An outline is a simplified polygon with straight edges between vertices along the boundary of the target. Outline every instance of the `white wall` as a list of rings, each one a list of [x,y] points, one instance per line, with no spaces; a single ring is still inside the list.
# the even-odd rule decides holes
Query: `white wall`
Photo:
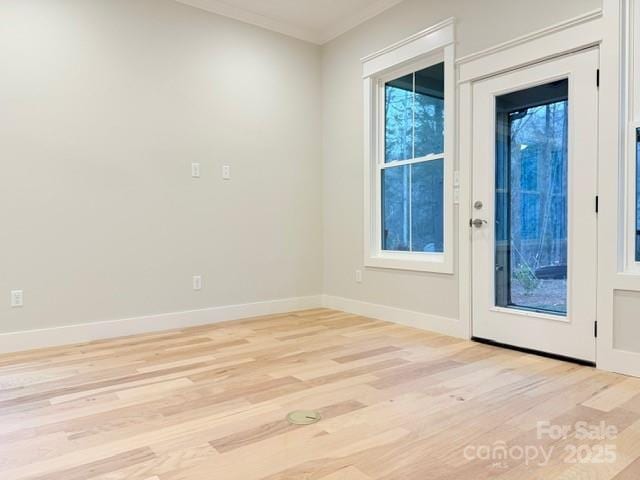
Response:
[[[601,0],[540,1],[520,0],[407,0],[321,48],[167,0],[3,0],[0,9],[0,333],[324,293],[449,318],[458,318],[458,276],[368,269],[362,285],[355,282],[354,270],[362,268],[363,228],[362,87],[360,58],[451,16],[457,17],[458,57],[600,7]],[[8,294],[11,289],[24,289],[26,305],[21,309],[9,309]],[[204,291],[193,292],[190,277],[196,273],[204,276]],[[220,166],[231,163],[234,179],[225,183],[220,177]],[[201,162],[203,178],[190,179],[190,162]]]
[[[0,302],[0,332],[23,330],[322,293],[322,256],[320,132],[320,48],[167,0],[3,0],[0,4]],[[25,308],[9,309],[9,290],[25,289]],[[193,274],[204,275],[204,291],[194,293],[190,282]],[[202,163],[202,179],[190,179],[190,162]],[[224,163],[232,165],[233,180],[223,182],[219,171]]]
[[[454,319],[458,318],[458,276],[375,269],[366,269],[362,285],[355,282],[354,270],[363,268],[363,103],[361,58],[449,17],[456,17],[457,57],[472,53],[601,7],[601,0],[540,1],[520,0],[406,0],[397,6],[335,40],[323,48],[323,105],[324,233],[325,247],[324,270],[324,290],[326,294]]]

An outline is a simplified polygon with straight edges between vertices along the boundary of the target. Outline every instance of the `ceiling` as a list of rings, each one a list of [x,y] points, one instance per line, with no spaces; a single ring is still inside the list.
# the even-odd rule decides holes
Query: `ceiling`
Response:
[[[402,1],[403,0],[177,0],[177,1],[215,13],[317,44],[325,43]]]

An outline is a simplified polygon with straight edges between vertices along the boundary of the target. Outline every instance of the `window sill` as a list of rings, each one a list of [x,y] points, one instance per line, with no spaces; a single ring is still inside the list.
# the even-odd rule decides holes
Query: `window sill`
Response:
[[[433,254],[416,253],[412,254],[392,253],[367,256],[364,263],[365,267],[385,269],[425,272],[445,274],[453,274],[453,267],[444,254],[437,253]]]

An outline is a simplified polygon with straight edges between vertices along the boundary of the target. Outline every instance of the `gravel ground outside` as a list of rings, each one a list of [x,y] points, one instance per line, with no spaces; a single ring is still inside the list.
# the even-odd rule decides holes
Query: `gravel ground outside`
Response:
[[[555,280],[540,280],[539,284],[533,291],[527,292],[517,279],[513,278],[511,284],[511,299],[514,304],[530,308],[548,310],[565,313],[567,308],[567,279]]]

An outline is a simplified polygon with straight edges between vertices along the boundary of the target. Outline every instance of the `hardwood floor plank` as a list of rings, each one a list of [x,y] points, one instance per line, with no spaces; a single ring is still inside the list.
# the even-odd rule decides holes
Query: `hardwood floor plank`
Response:
[[[82,464],[66,469],[50,473],[30,477],[30,480],[84,480],[91,478],[106,472],[116,471],[126,465],[133,465],[147,461],[156,457],[155,453],[146,446],[141,448],[129,451],[93,462]]]
[[[283,480],[555,480],[563,479],[640,480],[640,380],[481,344],[327,309],[316,309],[151,334],[0,356],[0,478],[11,480]],[[498,460],[477,453],[497,447],[549,449],[547,464],[538,464],[513,455]],[[593,449],[608,445],[615,450],[615,459],[602,462],[568,463],[567,448]],[[320,409],[323,419],[312,426],[292,426],[285,421],[287,412],[297,409]],[[578,438],[577,422],[617,429],[611,439]],[[559,438],[540,434],[540,423],[569,430]]]
[[[276,421],[258,426],[249,430],[240,432],[210,441],[211,446],[221,453],[223,453],[282,434],[293,431],[302,427],[298,425],[293,425],[288,423],[284,417]],[[356,401],[347,401],[341,403],[320,408],[317,409],[323,419],[334,418],[347,413],[363,408],[364,405]]]
[[[393,352],[400,350],[400,348],[392,346],[387,346],[374,349],[340,357],[333,359],[339,363],[346,363],[351,362],[365,358],[368,358],[386,353]]]

